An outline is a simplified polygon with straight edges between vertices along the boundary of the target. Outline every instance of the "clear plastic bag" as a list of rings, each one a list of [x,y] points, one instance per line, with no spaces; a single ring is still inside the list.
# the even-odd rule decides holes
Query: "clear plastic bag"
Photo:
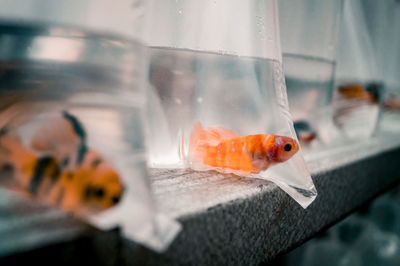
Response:
[[[373,45],[377,55],[377,61],[384,85],[385,90],[383,97],[383,111],[382,120],[380,124],[380,129],[386,131],[400,131],[400,77],[399,73],[400,69],[400,35],[397,33],[400,26],[400,4],[397,0],[371,1],[367,0],[362,2],[363,11],[364,11],[369,32],[373,40]]]
[[[279,0],[279,18],[283,59],[283,65],[286,81],[290,111],[293,117],[296,131],[301,142],[307,147],[320,146],[317,144],[332,142],[334,128],[331,121],[331,103],[333,92],[334,69],[336,58],[338,35],[343,1],[337,0],[320,1],[316,0],[301,0],[297,1]]]
[[[289,112],[284,77],[281,65],[281,55],[276,13],[277,9],[276,1],[213,1],[163,1],[150,9],[152,15],[149,40],[150,48],[150,85],[149,92],[152,96],[148,111],[149,131],[154,132],[149,139],[149,162],[152,167],[190,167],[197,170],[214,170],[273,181],[305,208],[315,199],[317,193],[300,151]],[[217,153],[226,154],[219,159]]]
[[[108,24],[104,26],[102,14],[108,11],[109,4],[89,1],[71,1],[67,4],[59,6],[48,1],[30,1],[25,10],[15,11],[11,1],[0,1],[2,5],[14,11],[7,13],[2,7],[0,31],[0,144],[1,184],[22,195],[52,206],[57,206],[69,211],[103,230],[119,226],[123,235],[157,251],[165,250],[180,229],[180,224],[158,215],[153,201],[147,172],[144,139],[143,113],[146,99],[143,86],[146,70],[145,46],[134,38],[134,34],[129,34],[125,22],[132,21],[133,12],[123,12],[132,7],[130,1],[122,1],[111,8],[122,8],[121,19],[117,17],[110,18],[110,24],[121,27],[116,34],[106,33],[111,31]]]
[[[383,92],[382,79],[382,75],[377,60],[377,51],[373,45],[374,41],[368,30],[366,22],[368,19],[364,14],[361,6],[362,1],[354,0],[346,0],[343,13],[343,20],[340,39],[335,81],[334,108],[334,119],[335,123],[347,137],[354,139],[367,138],[373,134],[377,126],[380,110],[380,103]]]

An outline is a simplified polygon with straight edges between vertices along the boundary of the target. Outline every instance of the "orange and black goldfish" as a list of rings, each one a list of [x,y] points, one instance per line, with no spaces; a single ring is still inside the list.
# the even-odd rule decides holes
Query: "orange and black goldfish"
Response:
[[[371,103],[379,103],[380,95],[382,90],[381,85],[377,83],[371,82],[366,85],[366,87],[365,87],[361,84],[357,83],[344,85],[339,87],[338,89],[339,95],[346,99],[355,99],[366,102]]]
[[[94,150],[87,147],[85,130],[77,118],[64,111],[62,121],[57,121],[51,125],[44,125],[32,138],[31,143],[32,149],[26,147],[15,133],[3,129],[0,135],[0,151],[6,151],[8,162],[13,168],[16,181],[21,189],[42,200],[69,210],[97,211],[105,209],[118,203],[122,195],[123,187],[117,171]]]
[[[200,123],[197,123],[191,133],[189,147],[189,157],[194,165],[201,165],[214,167],[218,169],[224,169],[242,172],[248,174],[252,173],[255,174],[265,170],[271,166],[278,163],[284,162],[291,158],[299,149],[299,145],[296,140],[288,137],[275,135],[261,134],[245,136],[240,136],[231,130],[221,127],[217,127],[204,129]]]

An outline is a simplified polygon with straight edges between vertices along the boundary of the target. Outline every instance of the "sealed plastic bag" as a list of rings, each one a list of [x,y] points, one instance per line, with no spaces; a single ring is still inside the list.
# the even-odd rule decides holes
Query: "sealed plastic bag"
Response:
[[[314,145],[319,142],[331,143],[333,136],[333,126],[331,122],[330,106],[333,93],[333,81],[337,47],[337,41],[343,1],[337,0],[320,1],[316,0],[301,0],[297,1],[279,0],[279,18],[284,70],[290,109],[294,122],[296,131],[301,142],[305,145]]]
[[[361,4],[362,1],[356,0],[345,0],[343,19],[339,44],[339,48],[336,73],[334,103],[334,119],[335,123],[342,131],[347,136],[351,138],[366,138],[372,135],[376,128],[379,116],[380,108],[380,103],[383,90],[381,72],[376,59],[377,54],[373,44],[373,40],[368,30],[366,20],[369,18],[364,15]]]
[[[400,68],[400,35],[397,33],[400,26],[400,3],[395,0],[372,1],[368,0],[362,2],[362,6],[364,11],[369,32],[373,41],[373,45],[376,52],[377,63],[381,74],[385,89],[383,97],[383,111],[382,120],[380,124],[382,130],[400,131]]]
[[[142,117],[145,100],[143,85],[146,63],[144,55],[145,47],[137,38],[137,32],[131,32],[137,6],[132,7],[130,1],[121,1],[117,3],[93,1],[70,1],[61,5],[48,1],[27,1],[26,9],[20,9],[11,1],[0,1],[2,22],[0,28],[0,143],[1,183],[19,194],[50,205],[56,205],[75,214],[103,230],[120,225],[124,236],[158,251],[164,250],[179,230],[179,225],[157,215],[152,198],[147,174]],[[103,19],[105,14],[109,15],[106,24]]]
[[[149,78],[151,99],[148,117],[151,135],[149,141],[149,162],[152,167],[190,167],[196,170],[214,170],[273,181],[305,208],[313,201],[317,193],[304,162],[288,110],[285,82],[281,64],[281,56],[276,14],[277,10],[276,2],[272,0],[260,1],[213,1],[164,1],[151,8],[152,17],[149,40],[151,57]]]

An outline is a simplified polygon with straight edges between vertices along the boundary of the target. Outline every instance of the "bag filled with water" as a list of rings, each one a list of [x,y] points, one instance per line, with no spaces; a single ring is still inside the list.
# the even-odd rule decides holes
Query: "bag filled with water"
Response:
[[[166,1],[152,8],[150,38],[149,107],[147,113],[149,124],[149,164],[155,168],[166,168],[187,167],[201,171],[210,170],[273,181],[301,205],[305,208],[315,199],[317,192],[304,162],[288,108],[285,81],[283,73],[276,13],[277,9],[276,1],[213,1]]]
[[[46,5],[45,9],[32,9],[26,14],[22,11],[12,19],[7,12],[1,15],[8,19],[0,25],[0,173],[1,184],[22,196],[52,206],[57,206],[74,214],[102,229],[120,226],[124,236],[158,251],[164,250],[179,230],[179,225],[167,219],[158,217],[152,198],[147,172],[144,142],[143,110],[145,101],[143,85],[146,66],[144,45],[129,35],[112,34],[110,30],[101,31],[102,25],[91,31],[74,22],[85,20],[72,11],[81,10],[82,4],[77,0],[63,6],[77,17],[63,18],[66,25],[54,23],[53,15],[60,11],[59,6],[48,1],[37,1],[37,5]],[[81,13],[88,21],[96,21],[100,15],[107,12],[107,3],[90,9],[93,13]],[[130,3],[125,2],[114,6],[120,8]]]

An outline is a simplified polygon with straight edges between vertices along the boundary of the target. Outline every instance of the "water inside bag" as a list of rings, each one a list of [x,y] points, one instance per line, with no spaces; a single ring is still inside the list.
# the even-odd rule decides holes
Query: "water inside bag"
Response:
[[[325,143],[330,143],[332,136],[332,128],[330,122],[330,104],[332,99],[333,89],[333,78],[335,63],[334,61],[315,57],[293,54],[287,54],[283,53],[283,66],[285,74],[286,84],[290,110],[292,115],[297,135],[303,145],[307,145],[311,144],[315,146],[314,140],[317,139]]]
[[[245,136],[257,134],[274,134],[296,138],[287,108],[287,99],[284,79],[280,63],[276,60],[227,54],[160,47],[153,47],[149,49],[151,53],[149,78],[150,82],[148,115],[150,123],[148,150],[149,154],[149,163],[151,167],[178,167],[191,166],[192,162],[188,156],[190,132],[198,121],[205,127],[222,127],[230,130],[241,136]],[[306,207],[317,195],[300,152],[286,162],[269,168],[260,174],[257,178],[266,178],[273,181],[279,185],[292,196],[297,195],[302,195],[293,197]],[[285,169],[285,165],[291,165],[289,170]],[[304,174],[309,177],[304,181]],[[150,121],[161,121],[154,124]]]

